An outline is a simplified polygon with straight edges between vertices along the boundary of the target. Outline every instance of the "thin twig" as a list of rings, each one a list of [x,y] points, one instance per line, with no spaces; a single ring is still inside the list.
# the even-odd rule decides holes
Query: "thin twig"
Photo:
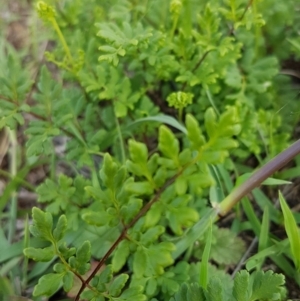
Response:
[[[252,251],[257,244],[258,243],[258,239],[256,236],[252,241],[250,245],[240,260],[236,267],[231,275],[232,280],[235,276],[237,272],[239,272],[242,267]]]

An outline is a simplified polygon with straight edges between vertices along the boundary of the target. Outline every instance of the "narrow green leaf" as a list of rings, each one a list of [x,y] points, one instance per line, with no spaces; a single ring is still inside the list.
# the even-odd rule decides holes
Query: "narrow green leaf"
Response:
[[[132,123],[132,125],[138,123],[142,122],[153,121],[167,124],[177,129],[185,134],[187,134],[187,129],[181,124],[173,117],[166,115],[159,115],[155,116],[152,116],[139,119]]]
[[[297,269],[297,271],[300,271],[300,239],[299,230],[296,222],[292,212],[289,208],[283,196],[279,190],[279,198],[281,207],[283,212],[285,229],[287,233],[289,240],[294,263]]]
[[[292,184],[292,182],[280,179],[275,179],[277,178],[268,177],[264,182],[263,180],[262,185],[270,185],[268,186],[277,185],[285,185]],[[251,177],[252,173],[244,173],[242,176],[238,177],[237,181],[236,182],[236,186],[238,186],[245,182],[247,179]]]
[[[263,181],[262,185],[288,185],[292,184],[292,182],[280,179],[273,178],[269,177],[271,178],[268,178],[264,181]]]
[[[175,188],[178,195],[184,195],[186,192],[188,187],[187,185],[187,181],[185,177],[182,176],[178,177],[175,181]]]
[[[210,219],[210,226],[209,226],[207,235],[206,242],[202,258],[200,270],[200,276],[199,283],[202,288],[205,289],[207,288],[208,280],[208,268],[210,253],[211,246],[212,240],[212,222]]]
[[[261,261],[265,259],[267,257],[272,257],[270,256],[278,257],[278,254],[284,252],[284,251],[288,246],[289,244],[287,239],[280,242],[257,253],[249,258],[246,263],[246,267],[249,271],[255,268],[258,268]]]
[[[269,234],[269,212],[268,207],[265,207],[265,209],[263,215],[261,228],[260,232],[258,250],[259,252],[267,248],[268,244]],[[260,263],[263,264],[263,261]]]
[[[241,202],[245,213],[248,219],[251,224],[253,230],[257,237],[258,236],[259,238],[261,227],[260,222],[255,212],[251,203],[248,198],[244,197]]]

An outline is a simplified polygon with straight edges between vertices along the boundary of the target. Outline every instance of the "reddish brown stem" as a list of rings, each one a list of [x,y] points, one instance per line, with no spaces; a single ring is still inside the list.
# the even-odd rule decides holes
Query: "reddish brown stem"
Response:
[[[82,282],[82,285],[75,299],[75,301],[79,301],[80,300],[80,296],[83,291],[88,285],[89,282],[93,279],[96,274],[104,264],[109,257],[116,248],[121,241],[126,238],[128,229],[132,228],[139,219],[146,214],[153,204],[158,201],[161,195],[165,190],[168,186],[169,187],[182,172],[183,171],[180,171],[166,182],[163,187],[160,188],[152,199],[147,203],[144,206],[139,212],[133,219],[133,220],[126,225],[117,239],[104,256],[100,261],[97,266],[86,280]]]

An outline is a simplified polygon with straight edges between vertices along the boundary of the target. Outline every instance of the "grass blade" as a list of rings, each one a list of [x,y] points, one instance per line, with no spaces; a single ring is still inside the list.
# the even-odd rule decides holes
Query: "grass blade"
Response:
[[[267,248],[268,247],[269,235],[269,211],[267,206],[266,206],[264,211],[262,220],[261,229],[260,233],[259,238],[258,248],[259,252]],[[261,267],[264,261],[264,259],[262,259],[259,265],[259,267]]]
[[[210,254],[212,239],[212,220],[210,220],[210,223],[206,239],[205,244],[205,246],[202,257],[200,269],[200,276],[199,283],[201,287],[205,289],[207,288],[208,280],[208,266]]]
[[[287,235],[289,240],[294,263],[296,267],[297,271],[300,271],[300,237],[298,228],[294,217],[292,212],[288,206],[283,196],[279,190],[279,198],[284,218],[284,224]]]
[[[153,121],[167,124],[177,129],[185,134],[187,134],[187,131],[185,127],[181,124],[174,118],[170,116],[166,115],[159,115],[155,116],[152,116],[139,119],[133,122],[132,124],[135,124],[140,122]]]

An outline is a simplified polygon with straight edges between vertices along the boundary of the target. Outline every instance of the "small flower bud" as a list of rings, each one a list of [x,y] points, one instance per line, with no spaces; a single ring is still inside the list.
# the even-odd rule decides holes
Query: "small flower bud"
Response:
[[[185,108],[188,104],[192,104],[192,100],[194,95],[191,93],[187,93],[179,91],[180,92],[174,92],[170,94],[167,98],[167,101],[170,107],[174,107],[177,109],[181,109]]]
[[[174,15],[178,16],[181,10],[182,4],[181,0],[172,0],[170,4],[170,11],[172,15]]]
[[[54,19],[55,19],[55,15],[56,13],[53,7],[49,5],[43,1],[39,1],[36,5],[36,8],[40,18],[45,21],[50,21]]]

